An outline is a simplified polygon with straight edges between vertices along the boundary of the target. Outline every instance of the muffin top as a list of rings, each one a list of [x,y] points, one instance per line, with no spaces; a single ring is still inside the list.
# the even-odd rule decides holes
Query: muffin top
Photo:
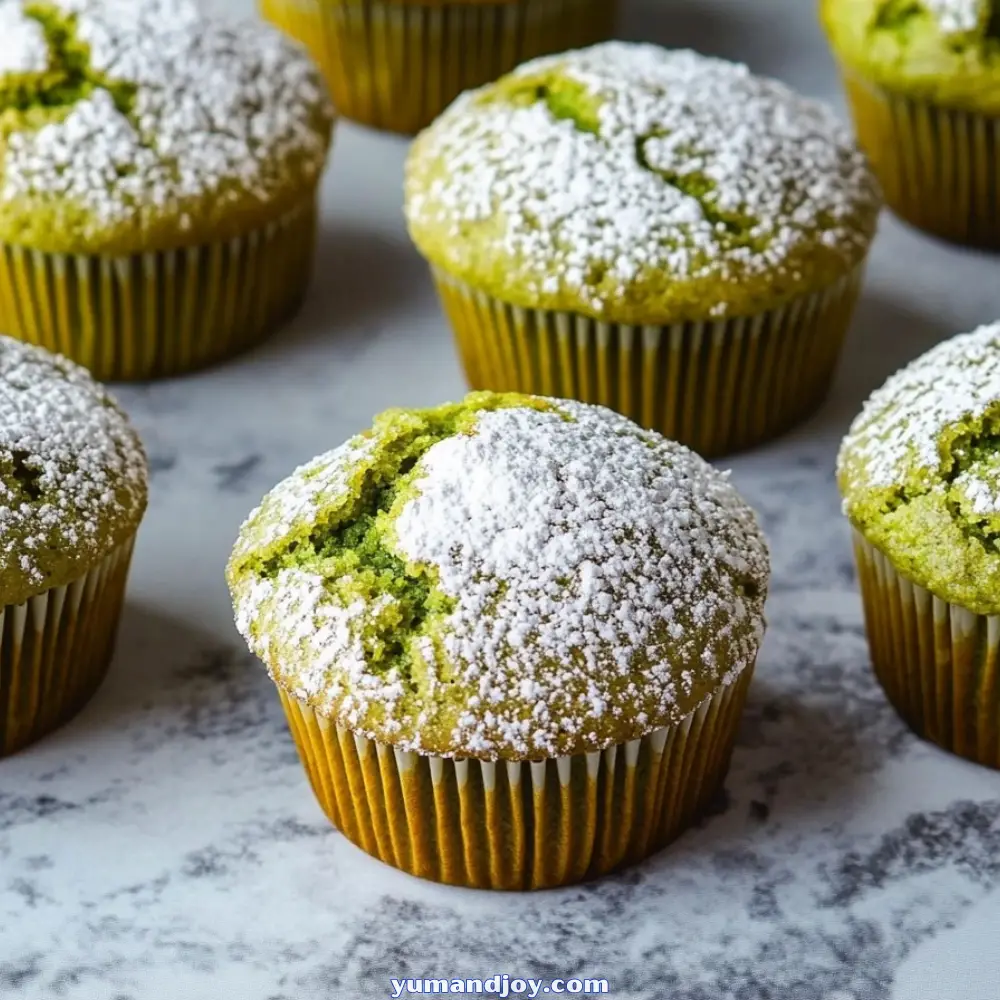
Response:
[[[61,357],[0,335],[0,605],[15,605],[52,587],[62,586],[82,576],[134,533],[147,504],[147,464],[141,443],[122,411],[84,369]]]
[[[763,632],[763,606],[769,573],[766,547],[752,513],[724,476],[687,449],[598,406],[509,394],[474,393],[460,403],[427,410],[385,412],[370,430],[300,468],[268,495],[242,528],[227,571],[239,628],[281,688],[352,731],[411,750],[464,757],[521,759],[596,750],[679,721],[753,662]]]
[[[464,94],[414,142],[406,170],[406,212],[411,235],[426,258],[455,278],[520,307],[574,311],[619,323],[668,323],[729,315],[754,315],[843,277],[864,257],[875,230],[882,195],[850,132],[823,106],[800,97],[780,83],[752,75],[746,67],[690,52],[614,42],[527,63],[492,85]]]
[[[821,0],[822,17],[832,44],[840,59],[871,81],[897,93],[960,109],[1000,115],[1000,5],[994,0]]]
[[[226,21],[201,13],[193,0],[0,0],[0,240],[49,252],[125,254],[230,239],[295,209],[309,196],[323,170],[334,116],[321,78],[303,49],[263,23]]]
[[[904,575],[946,601],[988,616],[1000,613],[1000,323],[944,342],[889,379],[868,401],[843,443],[838,462],[838,476],[848,518],[871,543],[882,550]]]

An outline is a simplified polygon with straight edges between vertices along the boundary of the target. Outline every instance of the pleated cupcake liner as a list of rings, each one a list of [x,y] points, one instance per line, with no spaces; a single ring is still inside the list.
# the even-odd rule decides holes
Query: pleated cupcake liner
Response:
[[[881,183],[889,207],[904,220],[926,232],[955,243],[990,249],[1000,249],[1000,118],[943,107],[893,94],[849,72],[844,72],[845,83],[860,144],[864,148]]]
[[[101,381],[131,381],[167,377],[195,370],[235,355],[257,344],[297,310],[303,299],[310,279],[315,240],[316,206],[312,199],[279,219],[228,241],[119,257],[56,254],[0,243],[0,331],[59,353],[87,367]]]
[[[855,548],[871,655],[877,678],[895,709],[914,732],[958,756],[1000,770],[1000,617],[979,615],[943,600],[901,575],[886,556],[855,531]]]
[[[65,724],[83,708],[101,686],[111,660],[122,607],[134,540],[130,538],[90,571],[66,586],[53,588],[20,604],[0,608],[0,757],[10,755],[30,745]]]
[[[669,844],[703,814],[724,782],[752,674],[752,667],[701,705],[686,721],[606,750],[538,761],[496,762],[454,759],[403,751],[355,734],[329,721],[289,694],[280,692],[292,734],[317,799],[332,823],[354,844],[385,863],[422,878],[465,887],[510,890],[544,889],[591,879],[639,861]]]
[[[327,78],[334,103],[343,116],[364,124],[409,135],[425,127],[463,91],[489,83],[530,58],[598,43],[613,34],[617,0],[464,0],[423,3],[407,0],[259,0],[263,16],[308,46]]]
[[[525,392],[604,405],[709,457],[731,453],[763,443],[800,423],[821,405],[831,385],[863,277],[863,265],[833,284],[759,316],[649,326],[608,323],[570,312],[525,309],[504,302],[459,282],[435,267],[433,274],[443,306],[455,333],[467,380],[473,388]]]

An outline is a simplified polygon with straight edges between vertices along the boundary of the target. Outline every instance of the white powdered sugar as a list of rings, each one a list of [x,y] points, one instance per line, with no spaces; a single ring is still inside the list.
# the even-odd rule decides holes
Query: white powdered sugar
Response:
[[[978,423],[991,414],[993,426],[984,428],[985,433],[996,434],[1000,427],[1000,322],[945,341],[898,372],[870,397],[848,433],[841,452],[841,464],[848,455],[863,465],[866,483],[873,487],[905,486],[917,471],[937,475],[942,467],[942,440],[955,426],[967,421]],[[998,510],[997,496],[1000,491],[999,464],[986,462],[964,471],[955,481],[978,514]]]
[[[975,515],[991,515],[1000,513],[1000,468],[993,467],[988,469],[978,468],[961,473],[954,482],[960,496],[964,499],[968,513]]]
[[[108,553],[108,536],[123,536],[122,524],[136,523],[146,503],[147,466],[142,447],[123,414],[84,369],[35,347],[0,336],[0,575],[9,589],[44,589],[53,561],[90,562]],[[11,594],[2,594],[0,602],[10,604]]]
[[[762,610],[769,572],[766,547],[752,513],[723,475],[692,453],[603,408],[560,400],[553,411],[520,406],[478,413],[473,431],[449,436],[428,447],[414,468],[413,492],[392,508],[388,545],[415,579],[428,573],[454,605],[437,627],[404,636],[424,683],[418,690],[396,669],[386,672],[368,662],[360,633],[393,635],[395,597],[382,593],[368,600],[340,599],[337,591],[351,580],[327,580],[314,570],[292,566],[270,573],[259,567],[234,588],[238,626],[281,685],[345,725],[371,734],[371,720],[377,718],[379,733],[402,747],[422,750],[421,728],[457,696],[447,752],[480,756],[550,754],[569,740],[591,748],[601,744],[600,732],[644,731],[675,722],[693,709],[692,695],[731,681],[754,661],[763,630]],[[250,516],[236,549],[237,560],[293,534],[309,503],[338,504],[377,440],[377,432],[299,470]]]
[[[753,76],[747,67],[689,52],[614,42],[525,64],[503,82],[463,97],[418,139],[408,166],[407,215],[417,243],[434,238],[449,268],[460,272],[487,233],[525,289],[540,294],[573,293],[595,308],[652,269],[674,278],[711,276],[726,279],[779,269],[809,246],[855,262],[866,250],[880,201],[878,187],[849,130],[824,106],[799,96],[779,82]]]
[[[48,47],[44,32],[38,22],[25,16],[20,3],[13,0],[0,0],[0,75],[36,72],[43,72],[48,66]]]
[[[83,206],[105,225],[133,218],[139,209],[183,208],[210,194],[220,203],[249,197],[263,201],[288,181],[288,170],[308,179],[318,177],[326,157],[325,129],[333,115],[317,71],[303,50],[264,24],[223,21],[201,13],[192,0],[54,0],[53,7],[73,20],[75,37],[89,48],[89,77],[63,116],[37,130],[31,127],[11,133],[4,158],[0,205],[25,197],[65,198]],[[6,37],[1,26],[3,59],[29,59],[37,32]],[[24,17],[27,0],[0,0],[4,18]]]
[[[982,0],[921,0],[923,6],[929,10],[938,20],[942,30],[948,34],[957,34],[975,30],[979,24],[982,10]]]

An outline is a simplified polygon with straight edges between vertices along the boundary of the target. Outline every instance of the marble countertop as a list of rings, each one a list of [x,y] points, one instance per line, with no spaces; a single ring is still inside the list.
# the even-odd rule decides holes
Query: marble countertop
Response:
[[[300,462],[342,441],[387,405],[428,405],[462,394],[462,379],[424,267],[405,239],[399,206],[404,141],[343,126],[327,181],[317,280],[305,310],[288,329],[249,357],[195,377],[118,393],[147,440],[154,470],[150,511],[142,531],[115,664],[102,692],[73,723],[35,748],[0,763],[0,996],[7,1000],[218,1000],[356,1000],[391,996],[389,977],[607,976],[615,1000],[991,1000],[1000,995],[1000,775],[951,758],[911,737],[888,707],[870,672],[849,544],[831,472],[836,445],[864,396],[896,368],[943,337],[1000,315],[996,260],[933,243],[886,219],[837,387],[820,414],[789,438],[732,462],[736,483],[760,512],[773,547],[775,576],[770,630],[720,811],[669,850],[636,869],[583,887],[534,895],[483,894],[422,883],[371,860],[329,827],[306,784],[270,683],[235,633],[221,571],[240,521],[265,490]],[[838,100],[837,84],[809,2],[784,0],[639,0],[628,12],[623,34],[735,56],[812,94]]]

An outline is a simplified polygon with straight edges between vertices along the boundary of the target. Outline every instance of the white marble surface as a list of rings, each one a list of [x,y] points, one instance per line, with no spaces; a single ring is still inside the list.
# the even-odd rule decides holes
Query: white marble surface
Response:
[[[815,420],[779,443],[733,462],[736,481],[760,511],[773,545],[775,572],[770,631],[721,811],[669,851],[631,872],[580,888],[537,895],[492,895],[442,888],[406,877],[366,857],[329,828],[307,788],[268,679],[244,651],[232,625],[221,569],[240,521],[264,491],[299,462],[339,442],[387,405],[430,404],[461,395],[463,383],[424,268],[405,240],[400,212],[401,140],[342,127],[325,187],[326,212],[314,292],[298,321],[252,356],[194,378],[119,393],[148,442],[155,472],[115,665],[100,695],[71,725],[39,746],[0,764],[0,997],[16,1000],[300,999],[388,997],[390,976],[607,976],[618,1000],[988,1000],[1000,995],[995,933],[1000,914],[1000,775],[957,761],[912,738],[892,713],[871,677],[846,532],[831,475],[834,447],[864,395],[894,369],[942,337],[1000,315],[996,260],[938,245],[886,220],[836,392]],[[623,33],[742,58],[810,93],[838,99],[834,69],[815,25],[811,3],[794,0],[650,0],[630,7]]]

